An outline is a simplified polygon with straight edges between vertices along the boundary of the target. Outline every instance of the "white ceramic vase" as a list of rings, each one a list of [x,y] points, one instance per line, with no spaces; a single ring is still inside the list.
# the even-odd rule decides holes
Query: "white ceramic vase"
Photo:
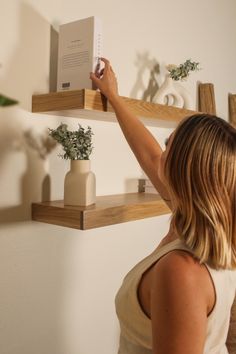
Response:
[[[96,193],[96,181],[95,174],[91,171],[90,166],[90,160],[71,160],[71,166],[70,171],[66,174],[64,182],[64,204],[66,205],[83,206],[87,206],[95,203]]]
[[[164,81],[157,92],[153,99],[153,102],[161,104],[165,104],[181,108],[191,109],[192,107],[192,101],[190,96],[186,90],[182,87],[177,89],[176,88],[173,81],[171,77],[167,74]]]

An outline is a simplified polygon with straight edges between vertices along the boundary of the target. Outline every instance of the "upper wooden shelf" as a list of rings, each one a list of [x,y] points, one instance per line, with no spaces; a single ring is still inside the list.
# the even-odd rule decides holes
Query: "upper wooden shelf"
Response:
[[[98,91],[86,89],[81,89],[79,90],[75,90],[59,92],[54,92],[46,94],[33,95],[32,100],[32,112],[37,113],[43,113],[55,115],[59,115],[82,118],[85,117],[92,119],[99,119],[99,117],[107,119],[114,113],[113,109],[105,97]],[[161,120],[178,122],[187,116],[197,113],[194,111],[148,102],[141,100],[126,97],[122,97],[131,111],[139,117],[157,119]]]
[[[158,196],[160,195],[143,193],[126,193],[128,194],[123,194],[104,196],[98,196],[94,205],[88,207],[70,206],[64,206],[63,201],[56,201],[37,203],[33,203],[32,208],[32,219],[36,221],[73,228],[84,230],[121,223],[170,213],[170,210],[164,201]]]

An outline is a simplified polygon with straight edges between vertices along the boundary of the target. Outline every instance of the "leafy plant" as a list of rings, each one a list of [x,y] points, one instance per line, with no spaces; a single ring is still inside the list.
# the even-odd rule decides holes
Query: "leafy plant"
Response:
[[[0,106],[7,106],[14,105],[18,103],[19,102],[15,100],[7,97],[1,94],[0,95]]]
[[[177,66],[173,64],[171,64],[167,65],[167,69],[171,78],[176,81],[186,79],[191,71],[195,71],[200,70],[198,62],[194,62],[190,60],[192,59],[189,59],[184,62],[184,63]]]
[[[67,124],[61,124],[55,129],[49,129],[49,135],[54,139],[60,144],[61,144],[65,153],[59,156],[65,159],[76,160],[89,160],[89,157],[92,152],[93,148],[92,143],[92,137],[93,133],[91,127],[88,127],[86,131],[79,123],[79,129],[76,131],[69,131]]]

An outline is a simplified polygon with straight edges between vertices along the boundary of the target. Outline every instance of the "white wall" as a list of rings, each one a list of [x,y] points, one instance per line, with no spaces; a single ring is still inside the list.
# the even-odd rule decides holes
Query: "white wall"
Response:
[[[169,215],[87,231],[80,231],[30,221],[30,202],[41,200],[42,183],[47,171],[51,176],[51,199],[61,199],[63,194],[63,181],[68,165],[57,157],[57,151],[52,152],[44,161],[28,146],[23,133],[30,128],[35,135],[41,134],[45,127],[55,127],[63,120],[75,128],[78,122],[91,125],[95,133],[94,141],[95,149],[92,159],[93,170],[96,174],[98,195],[118,193],[135,189],[134,179],[141,177],[141,171],[121,134],[117,123],[46,116],[30,113],[32,93],[49,91],[50,45],[51,25],[57,30],[59,24],[94,15],[102,18],[104,31],[104,55],[110,59],[119,79],[120,94],[141,98],[149,82],[150,71],[155,64],[160,64],[161,74],[154,74],[159,85],[163,78],[163,66],[168,63],[180,63],[189,58],[201,62],[202,71],[192,74],[185,86],[196,99],[196,81],[214,82],[218,114],[227,119],[227,92],[236,92],[236,48],[235,44],[236,32],[236,0],[181,0],[177,1],[151,0],[147,2],[131,0],[117,2],[109,0],[91,1],[69,0],[65,1],[33,0],[1,0],[0,27],[1,38],[0,55],[0,91],[21,101],[18,106],[0,110],[0,312],[0,354],[116,354],[119,331],[114,308],[114,297],[124,275],[133,264],[152,250],[167,231]],[[157,124],[149,127],[161,143],[172,129],[166,126],[160,128]]]

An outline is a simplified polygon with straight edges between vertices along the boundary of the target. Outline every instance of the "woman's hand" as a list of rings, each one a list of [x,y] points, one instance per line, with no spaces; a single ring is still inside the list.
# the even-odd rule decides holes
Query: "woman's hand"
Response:
[[[97,75],[94,73],[90,73],[90,78],[96,86],[108,99],[109,100],[114,97],[118,96],[118,86],[116,77],[114,72],[110,64],[109,60],[105,59],[106,58],[101,58],[101,61],[103,61],[105,65],[103,69]]]

